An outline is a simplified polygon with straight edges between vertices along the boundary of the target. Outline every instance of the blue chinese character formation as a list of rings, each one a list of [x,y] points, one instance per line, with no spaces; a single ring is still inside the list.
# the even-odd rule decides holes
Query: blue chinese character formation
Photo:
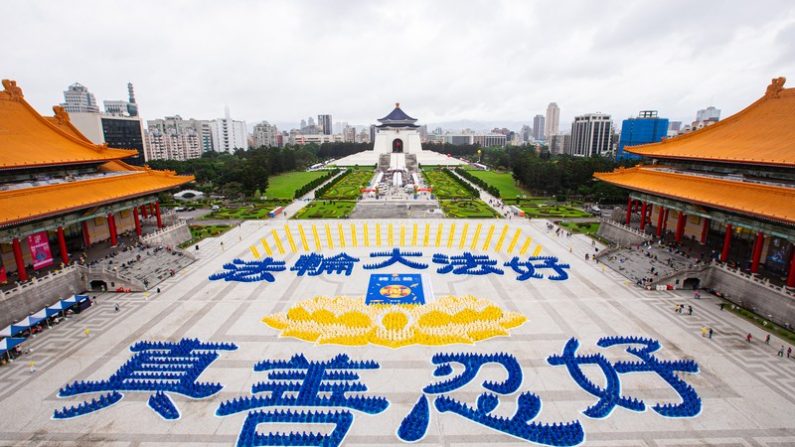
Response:
[[[418,262],[406,259],[410,257],[421,257],[423,256],[422,252],[401,252],[399,248],[394,248],[389,252],[374,252],[370,253],[370,258],[379,258],[384,257],[389,258],[378,263],[366,264],[362,268],[370,270],[384,268],[399,263],[405,266],[415,269],[424,269],[428,268],[428,264]]]
[[[438,412],[451,412],[500,432],[512,435],[528,441],[551,446],[574,446],[583,442],[584,434],[581,424],[577,421],[560,424],[543,424],[531,421],[537,416],[541,408],[541,399],[531,392],[520,393],[517,399],[517,408],[513,416],[509,418],[490,414],[501,403],[497,395],[510,395],[518,390],[522,382],[522,371],[518,362],[514,356],[502,353],[494,354],[442,353],[433,355],[432,362],[438,365],[433,376],[440,377],[453,375],[452,362],[463,365],[463,371],[457,376],[426,386],[423,390],[423,394],[410,412],[403,420],[397,432],[398,437],[405,442],[417,442],[425,436],[430,420],[430,409],[426,394],[438,394],[433,403]],[[475,408],[446,395],[465,386],[475,379],[481,367],[487,364],[495,364],[501,366],[507,374],[507,378],[500,382],[485,381],[480,386],[494,393],[485,392],[479,395]]]
[[[219,280],[245,282],[254,282],[261,281],[274,282],[275,278],[271,272],[278,272],[286,270],[285,261],[275,261],[272,257],[268,257],[261,260],[249,261],[244,261],[240,259],[235,259],[230,263],[223,264],[224,271],[213,274],[208,278],[211,280]]]
[[[179,419],[180,412],[166,392],[176,393],[195,399],[205,398],[214,395],[222,389],[222,384],[197,382],[198,377],[219,355],[218,351],[230,351],[238,349],[236,345],[229,343],[205,343],[195,339],[183,339],[178,342],[139,342],[131,346],[130,351],[136,353],[107,380],[101,381],[78,381],[61,388],[59,392],[60,397],[74,396],[89,393],[110,392],[76,406],[54,411],[54,419],[66,419],[94,412],[114,404],[123,398],[122,392],[155,392],[149,397],[148,405],[158,414],[165,419],[170,420]]]
[[[493,273],[503,275],[504,271],[496,267],[498,261],[486,255],[474,255],[470,252],[466,252],[462,255],[449,257],[443,254],[434,254],[432,261],[437,264],[443,264],[443,266],[437,269],[437,272],[442,274],[451,273],[458,275],[484,275]]]
[[[343,274],[350,276],[356,262],[360,262],[358,258],[354,258],[343,252],[329,258],[325,258],[322,254],[313,253],[301,255],[294,265],[289,270],[297,272],[298,277],[306,274],[309,276],[318,276],[322,274]]]
[[[640,337],[611,336],[600,339],[596,344],[603,348],[627,344],[626,352],[638,358],[640,361],[620,361],[612,364],[602,354],[580,355],[576,354],[580,343],[574,337],[568,341],[561,355],[551,355],[547,361],[552,365],[565,365],[573,379],[582,389],[599,398],[597,402],[582,412],[587,416],[600,419],[605,418],[618,406],[634,411],[645,411],[646,405],[642,400],[621,395],[621,387],[620,374],[636,372],[652,372],[656,374],[671,386],[681,398],[681,402],[677,404],[655,404],[652,408],[659,414],[666,417],[693,417],[700,413],[702,405],[701,399],[693,388],[677,376],[676,372],[698,373],[699,367],[693,360],[661,361],[652,354],[662,347],[657,340]],[[606,379],[604,388],[596,385],[587,378],[580,367],[584,364],[598,365]],[[632,345],[640,345],[640,348]]]
[[[505,267],[510,267],[519,275],[516,279],[520,281],[524,281],[531,278],[538,279],[545,277],[537,271],[550,269],[554,271],[554,275],[547,276],[548,280],[560,281],[569,279],[568,272],[565,270],[570,268],[570,264],[559,264],[558,257],[529,257],[524,262],[517,257],[513,257],[510,261],[504,264]]]
[[[267,393],[267,396],[244,397],[222,402],[216,411],[216,415],[225,416],[241,412],[248,412],[237,442],[238,447],[279,445],[288,446],[339,446],[353,423],[353,415],[348,409],[372,415],[383,412],[390,404],[385,398],[361,395],[368,390],[355,371],[379,369],[379,365],[374,361],[351,361],[347,355],[341,354],[327,361],[321,362],[308,361],[303,355],[298,354],[287,360],[266,360],[255,364],[254,371],[268,371],[267,381],[252,385],[252,394]],[[256,431],[257,425],[265,422],[291,424],[333,424],[335,428],[328,434],[312,432],[292,433],[271,432],[265,435]],[[252,411],[261,408],[275,407],[321,407],[320,411],[277,410],[273,409]]]

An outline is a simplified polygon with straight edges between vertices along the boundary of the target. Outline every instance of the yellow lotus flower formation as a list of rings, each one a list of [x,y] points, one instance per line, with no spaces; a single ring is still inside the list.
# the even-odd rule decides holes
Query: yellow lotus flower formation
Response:
[[[299,302],[287,311],[267,316],[262,319],[264,323],[280,331],[281,335],[319,344],[333,344],[357,346],[372,344],[396,348],[415,344],[424,345],[472,344],[489,338],[509,335],[508,330],[520,326],[527,318],[518,313],[504,311],[491,301],[470,296],[446,296],[431,303],[422,305],[412,304],[388,304],[366,305],[363,298],[318,296]]]

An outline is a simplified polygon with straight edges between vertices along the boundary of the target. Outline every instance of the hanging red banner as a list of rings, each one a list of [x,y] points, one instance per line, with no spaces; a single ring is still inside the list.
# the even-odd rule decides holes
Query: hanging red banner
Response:
[[[53,259],[49,244],[48,232],[42,231],[28,236],[28,244],[32,259],[33,259],[33,267],[35,271],[53,264]]]

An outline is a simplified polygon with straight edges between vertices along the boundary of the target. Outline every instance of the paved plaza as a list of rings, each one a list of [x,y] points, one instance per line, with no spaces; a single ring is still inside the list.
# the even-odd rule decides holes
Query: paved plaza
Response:
[[[774,447],[795,446],[795,359],[778,358],[779,340],[763,344],[764,333],[730,313],[721,311],[714,297],[692,298],[692,292],[639,290],[620,274],[584,258],[598,247],[582,235],[556,237],[543,220],[405,220],[277,221],[247,221],[220,237],[201,241],[197,261],[160,285],[161,293],[97,294],[95,306],[26,343],[32,352],[0,370],[0,446],[234,446],[244,428],[247,412],[216,416],[221,403],[252,396],[252,385],[268,380],[268,373],[254,370],[258,362],[286,360],[299,353],[312,362],[323,362],[343,352],[353,361],[374,361],[380,368],[355,371],[368,396],[385,398],[389,406],[371,413],[349,409],[355,416],[342,445],[404,445],[396,432],[428,386],[451,372],[431,362],[436,353],[506,353],[517,360],[522,372],[519,390],[502,393],[492,390],[501,403],[490,414],[512,418],[521,392],[533,392],[541,402],[540,412],[526,423],[559,424],[579,421],[586,446],[721,446]],[[439,303],[449,295],[487,300],[504,313],[517,313],[527,318],[522,325],[506,327],[504,336],[486,336],[473,344],[443,344],[441,331],[434,346],[411,344],[395,349],[373,342],[362,345],[318,344],[280,335],[280,330],[262,322],[264,317],[294,311],[299,303],[317,296],[363,298],[373,275],[420,274],[425,305]],[[237,345],[237,350],[221,350],[197,379],[203,383],[220,383],[224,388],[208,397],[189,398],[177,393],[167,393],[179,411],[179,419],[167,421],[146,404],[152,392],[121,391],[121,401],[95,412],[64,420],[53,419],[54,412],[99,397],[99,392],[59,398],[59,389],[77,381],[106,381],[136,354],[128,348],[140,341],[178,342],[186,338]],[[677,404],[682,400],[672,386],[653,371],[619,375],[621,395],[645,401],[646,412],[617,407],[602,417],[590,417],[582,413],[601,399],[581,387],[565,365],[551,366],[548,357],[562,354],[570,338],[579,340],[579,355],[602,354],[612,363],[639,360],[621,346],[599,347],[596,342],[611,335],[658,340],[663,348],[652,354],[661,361],[694,360],[699,373],[677,372],[674,377],[692,386],[701,400],[701,412],[693,417],[664,417],[650,407],[660,403]],[[441,412],[433,405],[435,395],[425,393],[431,403],[428,430],[418,444],[429,446],[534,445],[520,438],[451,411]],[[284,271],[271,271],[274,282],[209,280],[236,260],[253,261],[257,256],[286,262]],[[303,255],[314,253],[330,257],[343,252],[356,260],[349,277],[342,273],[304,274],[291,270]],[[507,368],[488,362],[471,381],[448,395],[474,408],[480,404],[484,381],[504,382]],[[440,273],[441,261],[467,253],[488,257],[502,273],[456,274],[456,268]],[[523,279],[507,262],[532,256],[555,258],[558,265],[568,264],[563,276],[538,267],[537,277]],[[370,255],[395,248],[423,255],[405,258],[428,267],[423,269],[397,263],[376,269],[365,268],[381,260]],[[331,432],[335,425],[316,421],[311,424],[259,423],[257,431]],[[595,363],[581,369],[598,390],[610,388],[606,375]],[[693,315],[674,313],[675,304],[692,305]],[[713,339],[702,336],[704,326],[714,329]],[[461,374],[464,366],[453,362],[452,374]],[[391,324],[384,315],[370,324]],[[755,335],[752,343],[744,341],[748,332]]]

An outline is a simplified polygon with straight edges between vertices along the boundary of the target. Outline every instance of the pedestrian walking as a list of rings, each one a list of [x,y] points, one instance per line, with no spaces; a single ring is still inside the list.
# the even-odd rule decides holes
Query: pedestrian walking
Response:
[[[725,303],[720,303],[720,305],[719,306],[721,311],[723,311],[725,306]]]
[[[158,294],[161,293],[161,289],[159,288],[160,287],[156,288],[156,291]]]
[[[713,333],[714,332],[712,328],[710,327],[708,331],[708,338],[711,339],[712,339]]]
[[[783,358],[784,354],[784,345],[781,345],[781,346],[778,352],[778,356]]]
[[[688,315],[692,315],[693,313],[693,309],[691,305],[688,305]]]
[[[770,334],[767,334],[765,340],[765,344],[768,344],[769,346],[770,338],[771,338]]]
[[[787,358],[790,358],[791,356],[792,351],[792,347],[788,347],[786,354],[787,354]]]
[[[746,337],[747,342],[750,343],[752,339],[752,337],[751,333],[748,333]]]
[[[115,312],[118,312],[119,310],[119,305],[117,304],[115,304],[114,307]]]

